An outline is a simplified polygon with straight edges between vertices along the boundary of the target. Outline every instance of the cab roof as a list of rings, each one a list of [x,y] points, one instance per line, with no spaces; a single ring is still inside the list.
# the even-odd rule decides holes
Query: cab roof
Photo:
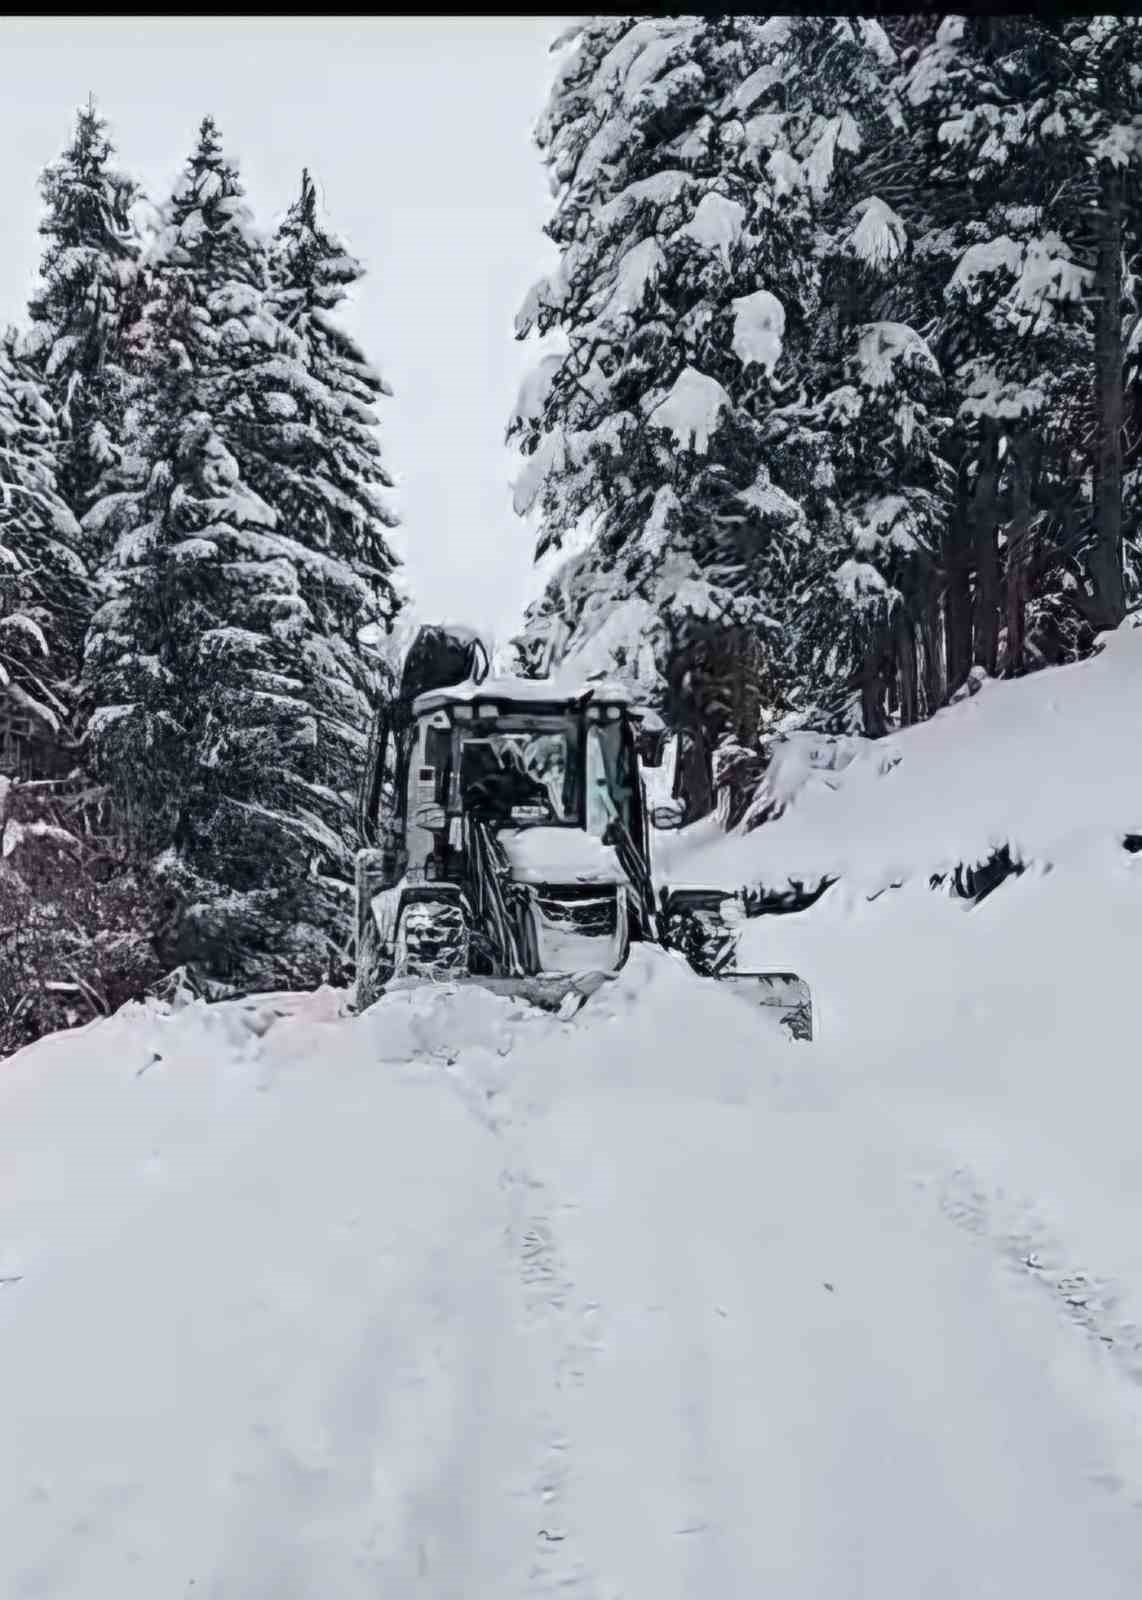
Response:
[[[511,676],[503,676],[475,681],[471,680],[452,686],[430,690],[416,697],[412,703],[413,715],[418,716],[453,705],[490,702],[525,710],[541,707],[556,709],[580,700],[601,705],[622,705],[632,710],[637,709],[637,702],[627,687],[619,683],[609,682],[571,684],[555,679],[528,679]]]

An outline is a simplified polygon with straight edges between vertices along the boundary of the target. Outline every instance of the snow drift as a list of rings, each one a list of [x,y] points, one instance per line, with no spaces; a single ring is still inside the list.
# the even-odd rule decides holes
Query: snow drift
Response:
[[[877,741],[796,734],[777,746],[764,797],[780,813],[760,827],[726,836],[711,820],[656,842],[661,869],[673,881],[736,888],[744,884],[781,888],[791,881],[814,882],[832,876],[872,894],[913,878],[948,873],[961,864],[976,865],[1006,847],[1015,862],[1055,863],[1100,838],[1120,846],[1125,835],[1142,833],[1142,745],[1133,728],[1134,709],[1142,704],[1142,630],[1127,623],[1104,637],[1102,653],[1087,661],[1006,683],[983,679],[982,688],[918,726]]]
[[[334,994],[161,1013],[144,1008],[28,1048],[0,1070],[0,1589],[15,1596],[152,1600],[157,1593],[239,1600],[496,1596],[812,1597],[1134,1597],[1142,1571],[1138,1393],[1121,1312],[1101,1306],[1093,1332],[1064,1301],[1065,1234],[1040,1228],[1038,1272],[1020,1266],[988,1178],[1020,1181],[1037,1169],[1005,1173],[1000,1140],[1027,1083],[943,1051],[879,1058],[856,1033],[839,1046],[801,1046],[676,960],[642,949],[572,1024],[474,988],[403,990],[349,1021]],[[1066,1135],[1070,1064],[1045,1060],[1034,1119]],[[1096,1092],[1125,1133],[1138,1111],[1132,1081],[1098,1074]],[[1129,1266],[1125,1225],[1085,1261]],[[850,981],[855,993],[874,958],[869,948]],[[1138,1182],[1112,1163],[1106,1187]],[[1010,1041],[1012,1016],[991,1023]]]

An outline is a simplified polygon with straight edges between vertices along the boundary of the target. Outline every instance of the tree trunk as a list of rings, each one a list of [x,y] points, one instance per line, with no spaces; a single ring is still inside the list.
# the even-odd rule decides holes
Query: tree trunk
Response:
[[[706,738],[701,731],[690,729],[684,735],[675,777],[674,790],[675,798],[683,799],[687,822],[697,820],[705,816],[712,810],[714,803],[712,779],[712,758]]]
[[[713,808],[713,762],[709,744],[702,731],[693,731],[686,746],[685,777],[686,812],[694,819],[709,815]]]
[[[1006,585],[1006,634],[1005,675],[1011,677],[1020,675],[1024,669],[1028,545],[1030,536],[1031,512],[1030,476],[1031,466],[1030,442],[1025,434],[1020,434],[1011,440],[1012,465],[1012,519],[1008,531]]]
[[[1124,177],[1120,170],[1106,165],[1101,172],[1094,293],[1096,302],[1094,401],[1097,430],[1094,470],[1094,511],[1095,541],[1088,563],[1097,625],[1106,628],[1116,627],[1124,615],[1122,500],[1123,352],[1122,334]]]
[[[956,494],[943,543],[942,558],[946,576],[944,600],[944,616],[946,647],[945,696],[952,695],[967,679],[971,664],[971,620],[969,500],[965,475],[961,470],[956,477]]]
[[[972,501],[972,533],[976,572],[976,589],[974,599],[972,660],[993,677],[997,669],[1000,594],[1000,580],[998,550],[998,530],[999,432],[994,424],[984,424],[981,452],[981,464]]]
[[[904,727],[911,726],[919,720],[918,686],[918,668],[916,634],[912,620],[903,606],[897,610],[895,622],[895,650],[900,686],[900,725]]]
[[[878,639],[869,649],[864,659],[861,676],[861,696],[863,727],[866,735],[873,738],[880,737],[887,731],[887,724],[884,703],[887,684],[885,672],[885,651],[883,641]]]
[[[925,701],[925,715],[930,716],[945,703],[947,693],[943,654],[943,636],[941,626],[941,608],[943,596],[938,587],[936,573],[928,576],[925,600],[920,622],[924,661],[923,668],[923,682]]]

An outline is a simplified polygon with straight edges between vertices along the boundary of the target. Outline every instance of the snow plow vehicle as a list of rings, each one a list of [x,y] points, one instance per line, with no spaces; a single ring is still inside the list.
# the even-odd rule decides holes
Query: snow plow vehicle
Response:
[[[740,971],[734,963],[744,901],[718,890],[656,889],[652,874],[652,829],[680,825],[678,805],[648,806],[643,769],[660,767],[668,733],[660,719],[617,684],[588,683],[568,694],[550,680],[491,676],[487,651],[476,634],[454,628],[422,627],[408,650],[398,692],[377,706],[359,798],[356,888],[356,999],[360,1011],[388,990],[426,981],[475,982],[569,1015],[622,967],[635,940],[676,949],[698,973],[735,983],[745,998],[775,1010],[795,1038],[812,1037],[812,1006],[808,986],[793,973]]]

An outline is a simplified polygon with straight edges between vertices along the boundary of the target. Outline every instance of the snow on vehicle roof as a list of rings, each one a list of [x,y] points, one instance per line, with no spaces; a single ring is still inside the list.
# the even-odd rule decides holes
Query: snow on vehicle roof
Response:
[[[477,681],[470,680],[451,686],[426,691],[413,701],[413,713],[418,714],[450,704],[489,700],[533,704],[569,701],[589,694],[595,702],[634,705],[636,700],[628,686],[612,681],[588,682],[559,678],[528,679],[505,675]]]

